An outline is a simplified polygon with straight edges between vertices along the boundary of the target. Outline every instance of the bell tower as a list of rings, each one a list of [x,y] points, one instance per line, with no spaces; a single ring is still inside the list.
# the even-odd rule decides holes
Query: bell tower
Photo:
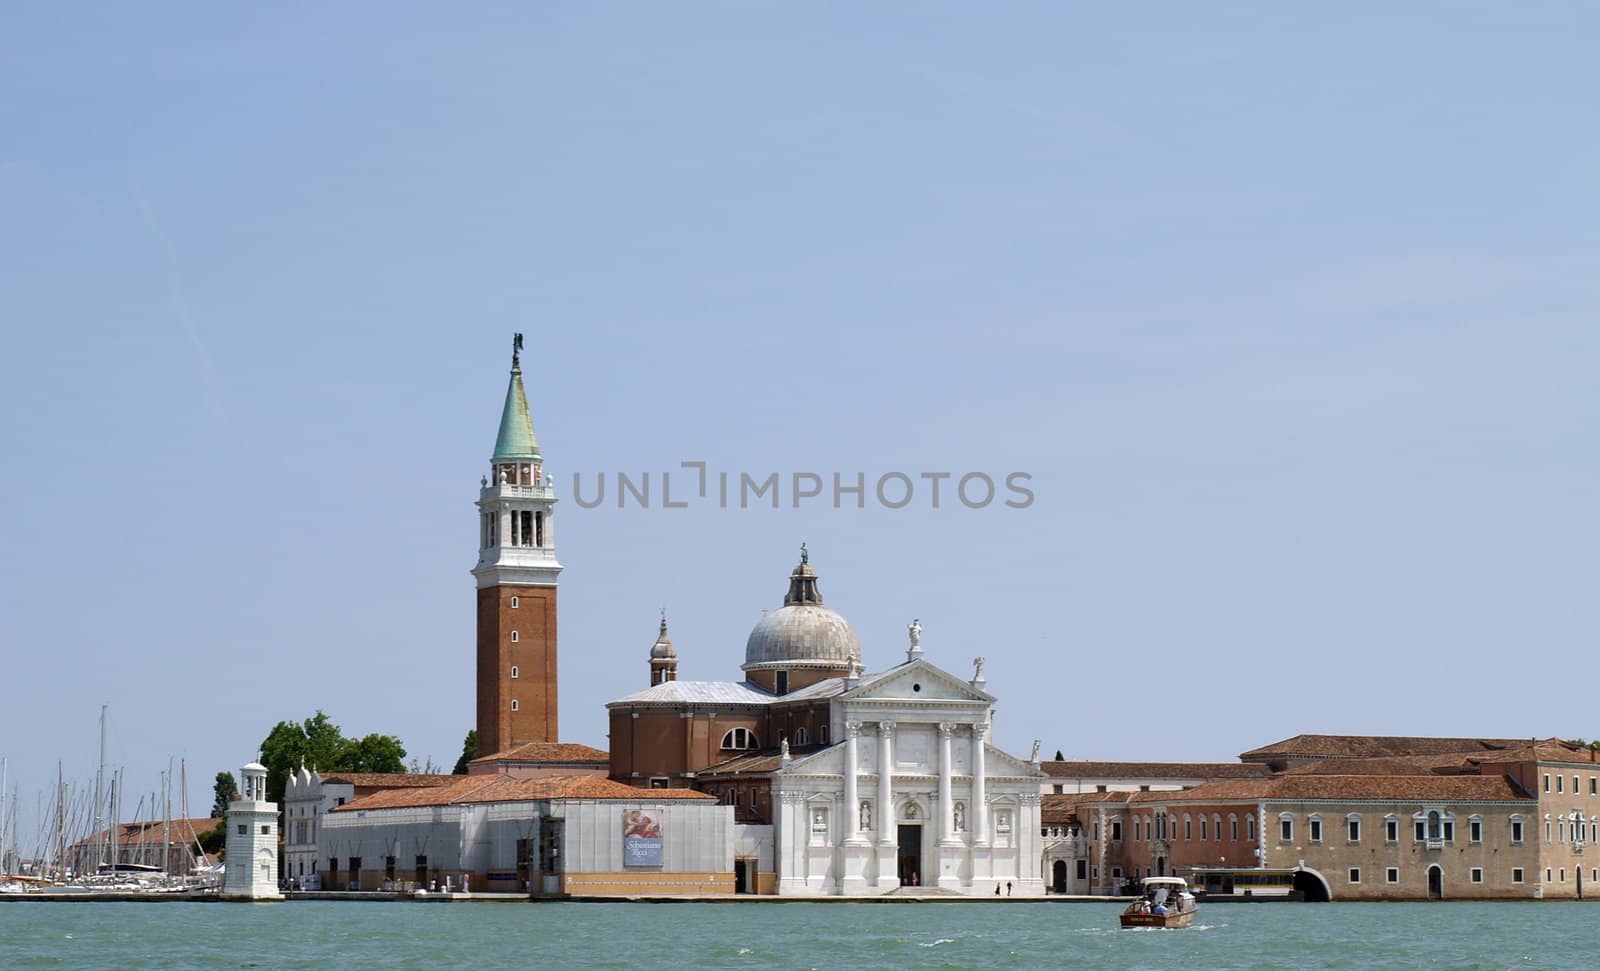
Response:
[[[478,501],[480,538],[478,561],[472,572],[477,586],[477,734],[479,756],[498,753],[528,742],[558,742],[557,671],[557,581],[562,568],[556,557],[553,530],[554,488],[538,447],[524,387],[520,355],[524,342],[520,333],[514,336],[512,368],[489,474],[482,478]]]

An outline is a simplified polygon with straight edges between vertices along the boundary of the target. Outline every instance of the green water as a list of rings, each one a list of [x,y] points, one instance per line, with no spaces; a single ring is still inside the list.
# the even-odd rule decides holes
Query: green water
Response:
[[[220,968],[419,969],[443,971],[483,968],[940,969],[1105,968],[1191,969],[1370,968],[1584,969],[1600,967],[1600,910],[1584,903],[1231,905],[1203,907],[1195,927],[1182,931],[1117,930],[1118,905],[1054,903],[862,904],[732,903],[728,904],[406,903],[299,902],[255,905],[203,903],[0,903],[0,969]]]

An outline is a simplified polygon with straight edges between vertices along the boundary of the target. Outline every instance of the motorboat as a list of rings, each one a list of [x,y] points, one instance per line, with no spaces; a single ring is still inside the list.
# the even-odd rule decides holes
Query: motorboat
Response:
[[[1120,916],[1121,928],[1182,928],[1192,925],[1197,909],[1195,898],[1183,878],[1172,876],[1155,876],[1142,879],[1142,894],[1124,910]]]

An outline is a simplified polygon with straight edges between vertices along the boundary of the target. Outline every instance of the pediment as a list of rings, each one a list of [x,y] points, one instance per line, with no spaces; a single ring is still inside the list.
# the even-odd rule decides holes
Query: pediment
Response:
[[[993,704],[996,699],[991,695],[973,687],[966,681],[922,659],[903,664],[864,681],[842,695],[843,699],[855,701],[958,702]]]
[[[809,774],[832,775],[842,775],[844,771],[844,747],[841,743],[831,747],[794,760],[788,765],[775,771],[782,775],[805,775]]]

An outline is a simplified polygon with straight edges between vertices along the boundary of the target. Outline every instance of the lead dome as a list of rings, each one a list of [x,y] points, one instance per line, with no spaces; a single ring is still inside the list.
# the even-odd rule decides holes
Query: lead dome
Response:
[[[790,586],[782,607],[768,614],[754,627],[747,641],[744,671],[808,668],[848,671],[859,658],[859,639],[851,626],[841,615],[825,606],[817,586],[817,575],[810,566],[807,552],[803,546],[801,561],[790,575]]]

